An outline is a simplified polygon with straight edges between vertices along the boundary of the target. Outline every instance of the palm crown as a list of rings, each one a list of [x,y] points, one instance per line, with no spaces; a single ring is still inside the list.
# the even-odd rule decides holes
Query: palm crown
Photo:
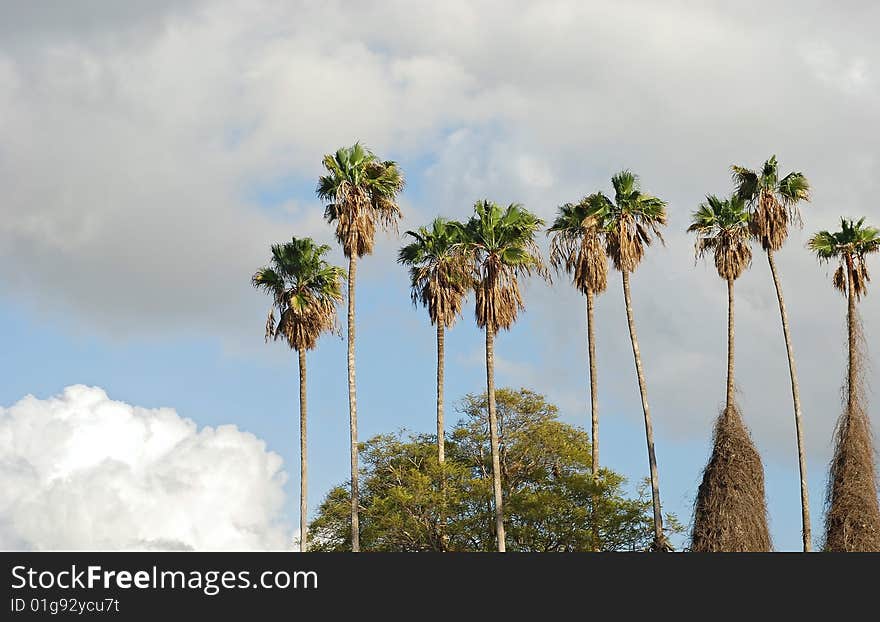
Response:
[[[476,322],[481,329],[487,327],[494,331],[500,328],[508,329],[514,322],[519,310],[524,308],[517,280],[519,276],[526,276],[534,272],[546,279],[550,279],[535,242],[535,236],[545,222],[518,204],[510,204],[505,210],[492,201],[480,200],[474,206],[475,213],[462,228],[463,241],[455,246],[464,251],[473,261],[476,302]]]
[[[852,270],[852,292],[858,299],[867,293],[867,284],[870,280],[865,259],[867,255],[880,251],[880,230],[864,225],[864,217],[856,221],[841,218],[841,230],[836,232],[821,231],[813,235],[808,242],[809,248],[816,254],[820,261],[830,261],[837,258],[840,263],[833,277],[834,287],[846,294],[848,281],[847,272],[848,267]]]
[[[353,146],[339,149],[335,154],[329,154],[324,157],[323,164],[327,173],[320,177],[316,191],[319,198],[327,202],[325,218],[328,222],[336,224],[336,236],[343,248],[346,257],[367,255],[372,252],[376,227],[390,228],[395,226],[402,214],[396,200],[404,185],[403,173],[394,161],[382,161],[370,151],[356,142]]]
[[[452,223],[442,218],[436,218],[429,227],[421,227],[416,231],[407,231],[406,235],[411,237],[414,241],[400,249],[398,259],[399,263],[409,266],[410,272],[413,304],[420,303],[428,309],[432,324],[448,327],[454,323],[456,317],[460,314],[463,300],[471,284],[471,278],[464,264],[461,254],[455,252],[455,245],[463,241],[462,230],[460,223]]]
[[[604,235],[598,219],[590,213],[590,207],[587,198],[576,204],[567,203],[559,207],[557,216],[547,233],[551,234],[550,257],[551,265],[558,270],[563,269],[572,276],[572,283],[583,293],[601,293],[606,289],[608,265],[604,247]]]
[[[800,172],[793,172],[780,179],[775,155],[765,162],[760,172],[753,171],[741,166],[734,165],[731,170],[736,189],[736,194],[747,202],[752,211],[751,218],[751,231],[754,237],[759,240],[765,250],[776,251],[782,247],[788,235],[788,226],[791,221],[799,225],[801,221],[798,203],[810,200],[810,185],[806,177]]]
[[[615,192],[615,197],[613,201],[601,192],[591,195],[585,199],[590,214],[598,220],[605,235],[607,253],[618,271],[633,272],[644,256],[645,248],[652,243],[652,235],[663,241],[660,227],[666,225],[666,201],[641,191],[638,177],[629,171],[625,170],[613,175],[612,182]]]
[[[342,299],[341,282],[345,277],[344,270],[325,261],[323,257],[331,248],[326,245],[318,245],[310,238],[293,239],[289,242],[271,246],[272,259],[269,266],[260,269],[252,276],[252,284],[270,294],[274,300],[267,318],[265,340],[284,338],[292,349],[313,349],[320,335],[336,327],[336,303]],[[275,318],[276,309],[280,316],[277,324]]]
[[[744,199],[736,195],[724,200],[714,195],[708,195],[706,199],[692,215],[691,224],[686,231],[696,233],[698,237],[696,244],[696,257],[703,257],[709,253],[713,254],[715,266],[720,277],[726,280],[736,280],[751,262],[752,255],[749,240],[749,213]]]

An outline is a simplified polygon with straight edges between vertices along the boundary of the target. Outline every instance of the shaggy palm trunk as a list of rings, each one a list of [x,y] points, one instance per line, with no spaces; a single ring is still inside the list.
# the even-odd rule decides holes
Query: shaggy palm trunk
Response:
[[[835,448],[829,479],[828,508],[826,520],[825,549],[831,551],[870,552],[880,551],[880,507],[878,503],[875,458],[871,428],[865,408],[861,376],[863,372],[861,323],[857,315],[852,256],[846,256],[848,309],[848,356],[846,409],[840,420],[836,431]]]
[[[503,508],[499,446],[495,398],[494,373],[494,329],[490,326],[486,326],[486,357],[487,379],[487,395],[489,415],[489,426],[492,463],[493,488],[494,494],[496,527],[497,547],[498,552],[505,552],[506,548],[505,534],[503,518]]]
[[[793,401],[799,465],[801,503],[802,507],[802,535],[804,552],[810,552],[812,545],[811,528],[805,452],[803,436],[800,397],[794,356],[786,310],[780,282],[778,276],[773,252],[768,250],[767,255],[777,295],[781,318],[790,374]]]
[[[350,422],[351,480],[351,535],[353,552],[359,552],[359,525],[358,448],[355,373],[355,286],[357,262],[357,255],[353,252],[349,261],[348,296],[348,350],[347,355]]]
[[[630,287],[629,272],[623,269],[622,274],[626,312],[639,387],[644,415],[652,494],[654,529],[654,550],[665,550],[668,546],[663,530],[659,490],[659,480],[657,464],[655,454],[652,424],[647,396],[647,390],[642,365],[633,314]]]
[[[586,293],[587,309],[587,327],[590,385],[591,423],[591,446],[592,452],[591,467],[595,491],[593,496],[592,521],[592,551],[598,551],[601,547],[599,540],[599,532],[597,520],[597,508],[599,500],[598,488],[599,472],[599,442],[598,438],[599,414],[599,408],[597,390],[597,382],[594,321],[594,293],[588,289]]]
[[[691,544],[691,550],[698,552],[763,552],[772,549],[767,522],[763,467],[760,457],[743,422],[734,400],[734,280],[728,279],[728,334],[726,405],[715,425],[712,454],[703,474],[696,498]]]
[[[304,553],[307,549],[308,530],[307,515],[307,415],[306,388],[306,351],[301,347],[298,351],[299,364],[300,414],[300,463],[301,474],[300,497],[300,551]]]

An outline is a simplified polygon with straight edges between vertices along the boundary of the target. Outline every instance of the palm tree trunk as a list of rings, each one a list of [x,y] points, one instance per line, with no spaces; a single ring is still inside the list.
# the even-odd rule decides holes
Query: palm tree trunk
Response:
[[[853,263],[851,256],[846,256],[847,277],[848,281],[847,292],[848,313],[847,317],[848,325],[848,358],[847,381],[847,413],[851,416],[855,411],[855,405],[857,381],[857,353],[856,314],[856,300],[854,294],[854,286]]]
[[[591,465],[594,487],[598,486],[599,466],[599,441],[598,437],[599,415],[599,408],[597,390],[597,378],[595,344],[594,313],[594,293],[588,289],[586,293],[587,311],[587,327],[590,385],[591,423],[591,442],[592,456]],[[600,550],[599,533],[597,520],[598,490],[593,495],[592,521],[593,525],[592,532],[592,549],[596,551]]]
[[[726,408],[729,409],[733,407],[734,403],[734,336],[735,332],[734,327],[734,279],[727,279],[728,291],[728,336],[727,369]]]
[[[487,325],[486,332],[487,395],[489,415],[489,426],[493,474],[493,484],[495,507],[496,528],[497,548],[498,552],[505,552],[506,548],[505,533],[503,519],[503,507],[499,450],[495,397],[494,374],[494,329]]]
[[[444,379],[445,331],[443,323],[438,321],[437,326],[437,439],[438,461],[440,466],[441,480],[442,506],[440,510],[439,533],[440,551],[446,551],[447,542],[446,533],[446,475],[443,467],[445,460],[444,400]]]
[[[308,530],[307,513],[307,414],[306,387],[306,351],[301,347],[298,351],[299,364],[300,398],[300,462],[301,474],[300,497],[300,551],[304,553],[307,549]]]
[[[647,390],[641,360],[632,308],[629,274],[625,269],[622,273],[626,312],[637,374],[644,416],[652,493],[654,528],[655,539],[654,544],[655,549],[663,549],[667,545],[663,529],[659,490],[659,481],[657,464],[655,455],[652,425],[647,397]]]
[[[350,422],[351,466],[351,526],[352,552],[359,552],[359,525],[358,448],[355,372],[355,286],[357,262],[357,255],[353,252],[349,260],[348,297],[348,350],[347,355]]]
[[[773,252],[768,250],[767,255],[777,295],[781,318],[790,374],[794,411],[797,443],[799,466],[802,513],[802,526],[803,548],[804,552],[810,552],[812,540],[811,534],[810,515],[805,453],[803,437],[801,408],[798,383],[795,362],[784,300],[776,268]]]
[[[437,439],[438,461],[441,465],[445,463],[444,413],[444,363],[445,331],[442,322],[438,321],[437,326]]]

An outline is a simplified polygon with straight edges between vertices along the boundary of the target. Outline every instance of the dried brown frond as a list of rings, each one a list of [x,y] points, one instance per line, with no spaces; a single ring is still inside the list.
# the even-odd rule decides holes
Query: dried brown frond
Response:
[[[335,201],[327,206],[326,210],[328,214],[332,214],[336,227],[335,235],[343,249],[345,256],[349,258],[354,254],[359,257],[373,252],[376,226],[372,205],[369,195],[361,188],[344,181],[339,186],[336,192]]]
[[[851,387],[848,380],[844,388],[846,406],[836,426],[834,453],[831,461],[826,500],[825,551],[880,551],[880,508],[878,496],[873,438],[864,398],[865,348],[860,318],[856,318],[854,327],[856,342],[855,355],[852,363],[855,367],[855,381]]]
[[[761,243],[763,250],[778,251],[784,244],[788,235],[788,227],[791,217],[797,214],[796,208],[789,209],[779,203],[773,193],[767,190],[762,190],[756,203],[750,223],[751,234]]]
[[[645,246],[651,243],[650,238],[644,241],[632,216],[623,214],[616,227],[606,234],[608,254],[612,259],[616,269],[622,272],[633,272],[639,264],[645,253]]]
[[[716,270],[720,277],[726,280],[737,279],[750,266],[752,259],[752,251],[747,239],[742,236],[724,233],[712,238],[698,238],[696,245],[696,254],[698,258],[712,252]]]
[[[853,256],[853,290],[854,291],[857,301],[867,294],[867,286],[870,281],[870,277],[868,272],[866,263],[863,257],[857,256]]]
[[[488,255],[481,267],[482,272],[475,288],[475,298],[476,306],[475,311],[478,327],[483,328],[489,327],[494,330],[503,329],[509,329],[515,322],[518,312],[524,308],[514,268],[503,263],[497,255]]]
[[[432,324],[451,327],[460,314],[464,299],[472,284],[472,276],[460,256],[451,256],[436,264],[429,264],[411,269],[412,282],[416,284],[412,292],[413,303],[420,303],[428,309]]]
[[[595,225],[594,219],[590,222],[585,222],[579,232],[563,231],[556,232],[550,242],[550,262],[557,270],[562,268],[572,276],[572,283],[584,294],[590,292],[598,294],[604,292],[607,287],[608,262],[602,238]]]
[[[291,306],[285,308],[272,335],[275,340],[283,338],[292,349],[300,350],[301,349],[310,350],[315,348],[318,339],[322,333],[335,331],[337,323],[336,305],[330,301],[314,300],[298,310]]]
[[[691,550],[699,552],[752,552],[771,551],[772,545],[768,528],[763,465],[760,457],[743,422],[737,406],[724,409],[716,421],[712,454],[704,472],[695,503],[694,521],[691,537]]]
[[[833,287],[841,292],[846,296],[847,286],[847,279],[845,266],[841,265],[837,269],[834,274],[832,279]]]

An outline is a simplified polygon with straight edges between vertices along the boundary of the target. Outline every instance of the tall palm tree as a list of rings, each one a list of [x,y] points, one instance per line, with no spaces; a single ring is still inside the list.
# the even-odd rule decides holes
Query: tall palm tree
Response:
[[[630,285],[630,274],[637,268],[654,236],[662,241],[660,228],[666,224],[666,201],[641,191],[638,178],[630,171],[624,170],[614,175],[611,182],[616,195],[613,200],[601,193],[592,194],[585,200],[589,206],[588,213],[600,222],[605,235],[606,251],[616,269],[621,273],[628,325],[644,415],[652,494],[654,526],[653,550],[663,551],[671,548],[663,531],[659,489],[659,477],[654,447],[653,430],[648,402],[646,385],[633,315]]]
[[[298,351],[300,391],[300,459],[301,475],[300,498],[300,551],[306,551],[308,545],[307,496],[307,413],[306,390],[306,351],[314,349],[321,334],[334,329],[337,324],[336,303],[342,300],[341,282],[345,277],[344,270],[325,261],[323,257],[331,248],[326,245],[318,245],[310,238],[293,239],[288,243],[271,245],[272,258],[269,265],[258,270],[252,277],[252,285],[268,293],[272,298],[265,329],[265,339],[284,340],[290,348]],[[276,310],[280,316],[277,323],[275,317]]]
[[[431,323],[436,326],[437,352],[437,440],[438,461],[442,465],[445,461],[444,424],[444,357],[445,329],[451,327],[461,312],[463,300],[470,286],[470,277],[460,253],[455,252],[454,246],[461,241],[461,225],[437,217],[430,226],[406,232],[414,241],[399,250],[398,262],[410,267],[411,287],[411,296],[414,304],[422,304],[428,311]]]
[[[359,552],[359,526],[358,451],[355,364],[355,292],[357,259],[373,252],[376,228],[395,228],[402,214],[396,200],[404,185],[403,173],[395,162],[382,160],[356,142],[353,146],[341,148],[334,154],[325,155],[322,163],[327,173],[319,178],[316,192],[319,198],[326,202],[325,219],[336,227],[335,235],[349,261],[348,278],[348,313],[347,317],[348,339],[348,380],[350,419],[351,466],[351,512],[352,552]]]
[[[474,214],[463,227],[464,242],[456,246],[473,261],[475,298],[475,316],[478,327],[485,329],[485,343],[489,421],[497,543],[499,553],[506,550],[501,483],[501,478],[494,381],[494,339],[498,330],[511,328],[520,310],[524,309],[518,279],[535,273],[549,281],[549,275],[540,256],[534,237],[544,224],[542,220],[518,204],[510,204],[505,210],[493,202],[481,200],[474,205]]]
[[[810,200],[810,186],[806,177],[800,172],[793,172],[780,179],[775,154],[764,163],[759,172],[735,165],[731,167],[737,195],[748,202],[751,212],[750,226],[752,234],[761,244],[767,256],[778,300],[790,374],[798,452],[802,514],[802,535],[804,552],[810,551],[812,544],[807,477],[800,397],[795,361],[784,299],[773,254],[783,246],[788,236],[789,224],[801,225],[798,203]]]
[[[878,504],[874,451],[868,417],[865,408],[862,382],[863,366],[863,337],[856,304],[866,293],[869,280],[866,258],[869,254],[880,252],[880,230],[865,226],[863,218],[857,221],[842,219],[840,232],[820,231],[810,238],[808,245],[822,262],[838,260],[839,264],[833,278],[833,285],[847,297],[848,363],[846,386],[846,408],[837,425],[834,456],[832,460],[828,488],[825,549],[835,551],[880,551],[880,508]]]
[[[735,403],[734,360],[734,283],[750,264],[752,255],[750,246],[749,215],[745,200],[735,195],[728,200],[709,195],[693,215],[688,231],[698,235],[695,247],[697,259],[712,254],[717,274],[727,282],[728,301],[727,347],[727,374],[725,407],[715,423],[712,455],[704,471],[695,506],[691,549],[695,551],[731,551],[736,552],[767,551],[771,548],[767,517],[763,464]]]
[[[604,245],[604,239],[600,224],[589,212],[589,204],[585,199],[576,204],[567,203],[559,207],[557,216],[547,233],[551,234],[550,263],[558,272],[561,268],[571,275],[573,285],[586,296],[586,320],[587,324],[591,418],[591,443],[592,455],[591,466],[594,484],[598,484],[599,466],[599,409],[597,389],[594,313],[594,297],[606,290],[608,268]],[[598,523],[594,522],[594,532],[593,551],[601,547],[598,540]],[[594,508],[598,502],[598,498],[594,498]]]

